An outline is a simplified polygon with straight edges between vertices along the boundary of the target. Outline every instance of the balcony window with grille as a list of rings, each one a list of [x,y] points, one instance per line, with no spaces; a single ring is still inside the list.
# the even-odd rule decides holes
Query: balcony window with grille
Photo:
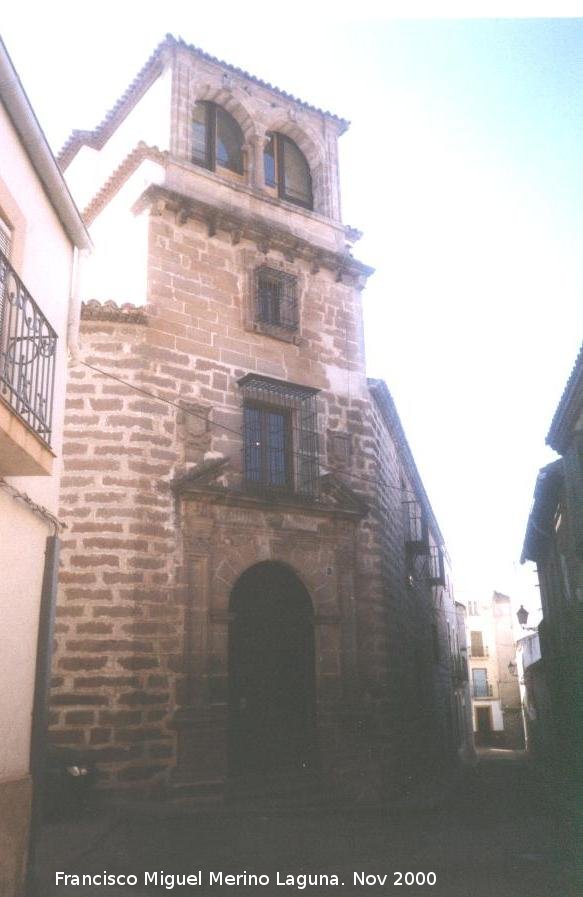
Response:
[[[472,674],[473,698],[487,698],[492,696],[492,687],[488,682],[486,669],[473,669]]]
[[[428,578],[431,585],[440,586],[445,586],[445,574],[443,550],[438,546],[432,545],[429,550],[428,561]]]
[[[245,484],[251,491],[286,492],[313,498],[317,497],[319,478],[318,443],[316,401],[317,390],[255,375],[248,375],[239,381],[244,403],[243,424],[243,467]]]
[[[279,197],[287,201],[309,209],[313,208],[312,186],[310,169],[307,160],[297,145],[289,138],[279,133],[271,133],[264,151],[264,171],[265,183],[268,188],[276,188]]]
[[[426,554],[428,551],[428,532],[427,521],[421,505],[417,500],[409,501],[409,500],[402,503],[404,517],[405,535],[405,540],[409,551],[413,554]]]
[[[199,102],[194,106],[192,128],[192,162],[213,171],[219,168],[225,169],[243,175],[243,149],[244,137],[240,127],[233,117],[219,106],[210,102]]]
[[[297,278],[293,276],[267,266],[262,266],[255,271],[255,317],[258,322],[277,328],[281,328],[288,331],[296,331],[298,324],[297,301]]]
[[[57,341],[57,334],[9,261],[10,242],[0,236],[0,397],[41,440],[49,447],[51,439]]]

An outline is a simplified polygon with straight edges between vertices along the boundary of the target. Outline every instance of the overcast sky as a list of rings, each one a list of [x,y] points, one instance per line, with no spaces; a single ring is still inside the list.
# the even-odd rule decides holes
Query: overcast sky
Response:
[[[157,43],[168,31],[306,100],[351,120],[351,129],[341,139],[341,169],[344,221],[365,232],[354,254],[377,269],[364,294],[369,374],[384,378],[392,392],[454,563],[458,599],[487,596],[494,588],[526,601],[534,612],[539,605],[532,572],[517,568],[537,470],[554,457],[543,441],[583,336],[583,19],[393,20],[372,16],[379,4],[360,2],[358,15],[345,4],[223,2],[212,7],[199,2],[53,2],[49,4],[25,2],[2,9],[2,35],[53,149],[58,150],[72,128],[93,128],[126,88]]]

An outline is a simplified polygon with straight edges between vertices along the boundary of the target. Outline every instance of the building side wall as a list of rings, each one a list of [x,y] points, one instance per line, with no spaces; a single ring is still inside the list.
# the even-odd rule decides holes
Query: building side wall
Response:
[[[53,533],[53,525],[16,496],[15,489],[52,514],[57,514],[62,444],[62,432],[65,396],[67,333],[73,249],[4,107],[0,104],[0,145],[3,151],[0,178],[0,215],[11,231],[10,261],[14,270],[58,336],[54,390],[51,447],[55,456],[52,476],[7,476],[0,492],[0,569],[2,573],[0,612],[2,627],[0,638],[0,679],[2,686],[0,697],[0,893],[5,897],[22,894],[27,854],[32,786],[30,775],[30,745],[40,603],[47,537]]]
[[[167,483],[176,457],[173,416],[170,407],[160,401],[150,400],[129,387],[80,366],[71,371],[67,402],[65,461],[60,510],[68,528],[62,545],[51,714],[51,740],[57,744],[92,748],[104,784],[118,771],[120,785],[162,773],[172,757],[174,736],[166,724],[176,704],[173,667],[180,652],[180,619],[174,502]],[[175,394],[176,378],[164,371],[163,352],[148,345],[143,323],[82,322],[81,344],[84,359],[135,386]]]
[[[51,449],[57,457],[51,477],[12,477],[8,480],[16,487],[25,491],[36,501],[55,513],[58,507],[59,469],[62,439],[62,423],[64,408],[67,346],[66,335],[70,293],[73,249],[4,108],[0,105],[0,139],[3,149],[2,170],[0,174],[0,213],[12,230],[12,245],[11,262],[28,291],[58,335]],[[10,538],[10,529],[8,525],[6,538]]]
[[[144,307],[148,301],[147,290],[147,260],[149,233],[149,217],[146,213],[136,214],[132,211],[134,204],[148,183],[161,183],[164,178],[164,166],[145,158],[117,190],[113,188],[106,204],[91,227],[91,234],[94,248],[84,267],[83,278],[83,294],[85,299],[103,302],[129,303]]]

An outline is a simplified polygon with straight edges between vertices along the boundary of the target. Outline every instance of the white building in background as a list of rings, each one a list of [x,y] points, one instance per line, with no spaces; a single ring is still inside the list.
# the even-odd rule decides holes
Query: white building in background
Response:
[[[89,238],[4,45],[0,39],[0,367],[0,725],[0,895],[7,897],[22,894],[35,783],[35,759],[44,723],[51,613],[58,559],[59,523],[57,519],[65,393],[67,349],[75,334],[77,315],[73,272],[78,251],[90,249]]]
[[[509,747],[522,747],[524,743],[520,696],[516,658],[516,647],[512,627],[511,598],[495,591],[489,599],[468,600],[466,622],[473,721],[476,745],[497,745]]]

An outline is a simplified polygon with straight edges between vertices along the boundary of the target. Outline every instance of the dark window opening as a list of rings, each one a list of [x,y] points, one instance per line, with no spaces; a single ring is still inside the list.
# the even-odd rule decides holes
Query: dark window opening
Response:
[[[317,390],[253,375],[248,375],[238,382],[243,392],[244,405],[243,424],[243,464],[245,484],[252,490],[285,491],[313,498],[317,496],[319,480],[319,466],[316,398]]]
[[[261,322],[290,330],[297,329],[298,320],[297,309],[297,283],[296,278],[283,272],[264,266],[256,271],[255,289],[256,301],[256,319]]]
[[[472,657],[484,657],[488,654],[483,642],[483,633],[480,631],[470,631],[471,647],[471,653]]]
[[[291,488],[291,467],[289,455],[291,446],[289,413],[246,404],[244,408],[245,452],[245,472],[247,482],[272,488]]]
[[[278,133],[272,133],[264,150],[264,174],[266,186],[277,187],[279,197],[293,203],[309,209],[313,208],[312,186],[310,169],[307,160],[299,148],[290,138]]]
[[[216,104],[209,102],[199,102],[194,106],[192,133],[192,161],[196,164],[214,171],[217,167],[226,169],[243,175],[243,146],[244,140],[241,128],[232,116]]]

